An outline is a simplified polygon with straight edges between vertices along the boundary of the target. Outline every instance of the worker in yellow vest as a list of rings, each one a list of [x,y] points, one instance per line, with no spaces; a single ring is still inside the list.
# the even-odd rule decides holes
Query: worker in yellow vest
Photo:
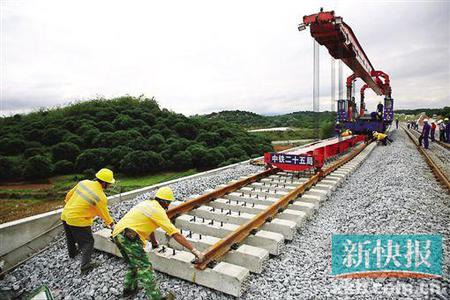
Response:
[[[82,254],[80,267],[82,275],[87,273],[100,264],[91,261],[91,256],[94,246],[94,239],[92,233],[91,227],[93,223],[93,219],[97,216],[101,217],[105,223],[109,228],[113,228],[114,222],[109,212],[107,204],[107,198],[104,192],[109,186],[115,182],[112,171],[105,168],[98,171],[94,180],[84,180],[79,183],[67,193],[65,200],[65,205],[62,212],[61,217],[66,235],[69,257],[73,258],[81,251]]]
[[[389,138],[387,134],[376,132],[378,131],[374,131],[373,134],[374,139],[378,142],[380,142],[384,145],[386,146],[388,141],[391,143],[393,142],[393,140]]]
[[[171,202],[175,200],[173,193],[170,187],[162,187],[157,191],[153,200],[146,200],[141,202],[135,206],[115,225],[112,236],[122,255],[128,265],[128,271],[125,277],[123,295],[124,298],[131,298],[138,292],[138,280],[145,291],[146,296],[150,299],[174,299],[173,293],[163,297],[157,285],[151,264],[143,248],[149,239],[153,248],[159,247],[154,232],[159,227],[180,244],[191,252],[196,258],[196,262],[202,262],[204,258],[203,254],[192,246],[191,244],[171,222],[166,213]]]

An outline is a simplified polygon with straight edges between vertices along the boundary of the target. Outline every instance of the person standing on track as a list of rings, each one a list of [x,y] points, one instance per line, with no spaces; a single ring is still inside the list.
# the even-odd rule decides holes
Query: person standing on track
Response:
[[[419,144],[422,145],[422,141],[423,141],[423,145],[425,149],[428,149],[429,147],[429,138],[431,126],[428,123],[428,119],[424,119],[423,122],[423,126],[421,134],[419,138]]]
[[[435,121],[432,121],[431,124],[430,137],[432,142],[435,142],[435,135],[436,125]]]
[[[156,281],[152,266],[146,253],[143,248],[149,239],[153,248],[159,247],[154,232],[159,226],[170,236],[181,245],[189,250],[196,258],[196,262],[201,263],[204,258],[203,254],[192,246],[189,242],[171,222],[166,213],[171,202],[175,200],[172,190],[168,187],[162,187],[157,191],[153,200],[144,200],[132,208],[115,226],[112,235],[113,240],[118,247],[124,259],[128,265],[128,271],[125,276],[123,294],[123,298],[130,299],[138,292],[138,281],[142,284],[146,295],[149,299],[174,299],[174,295],[171,293],[164,297],[162,296]]]
[[[65,205],[62,212],[61,217],[66,236],[69,255],[70,258],[74,258],[81,250],[82,255],[80,267],[82,275],[87,273],[100,264],[96,262],[91,262],[91,256],[94,246],[94,240],[91,228],[94,217],[98,216],[102,218],[109,228],[113,228],[114,222],[109,212],[107,204],[107,198],[104,192],[109,186],[115,182],[112,171],[105,168],[98,171],[94,180],[85,180],[81,181],[67,193],[65,200]]]
[[[441,142],[445,142],[445,125],[442,119],[437,122],[437,123],[439,130],[439,141]]]
[[[396,129],[398,129],[399,121],[398,117],[395,122],[396,122]]]
[[[444,133],[445,131],[445,141],[448,143],[450,143],[450,125],[449,118],[445,118],[444,120],[445,128]]]

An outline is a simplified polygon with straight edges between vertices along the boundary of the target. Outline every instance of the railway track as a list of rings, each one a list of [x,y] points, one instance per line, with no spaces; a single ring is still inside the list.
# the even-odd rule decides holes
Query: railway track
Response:
[[[192,254],[186,252],[174,241],[168,238],[162,230],[157,230],[156,235],[160,245],[157,249],[146,249],[151,253],[149,257],[155,270],[235,296],[241,296],[245,288],[245,282],[251,273],[261,273],[270,256],[282,254],[284,241],[292,240],[297,231],[337,187],[347,175],[357,168],[374,147],[376,143],[370,144],[358,143],[349,151],[344,152],[327,161],[320,172],[287,173],[275,168],[266,170],[208,191],[202,195],[197,195],[186,201],[178,203],[168,211],[168,215],[191,243],[203,252],[206,258],[202,264],[194,265],[190,262],[194,259]],[[94,233],[96,249],[120,256],[120,252],[110,240],[110,230],[106,229]]]
[[[420,146],[418,140],[420,134],[417,130],[408,129],[403,126],[403,129],[419,151],[425,159],[427,163],[430,167],[436,179],[450,192],[450,156],[448,151],[449,149],[448,145],[444,145],[446,144],[438,141],[434,142],[430,142],[430,148],[431,149],[427,150]]]

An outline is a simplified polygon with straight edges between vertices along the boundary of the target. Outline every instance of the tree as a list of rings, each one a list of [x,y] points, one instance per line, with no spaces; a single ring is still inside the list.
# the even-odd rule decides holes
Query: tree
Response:
[[[52,154],[55,162],[56,161],[67,160],[67,161],[74,162],[77,157],[80,153],[80,148],[75,144],[68,142],[62,142],[52,147]]]
[[[98,123],[97,124],[96,128],[104,132],[110,132],[114,131],[114,126],[110,123],[106,121],[102,121]]]
[[[192,154],[188,151],[181,151],[174,155],[171,160],[173,164],[173,168],[176,170],[185,170],[193,167],[192,159]]]
[[[219,145],[221,141],[220,135],[216,133],[212,132],[203,132],[198,135],[197,140],[198,142],[202,142],[209,147],[215,147]]]
[[[178,122],[174,125],[174,129],[180,137],[187,138],[187,139],[194,140],[197,136],[198,130],[192,123],[181,121],[179,122]]]
[[[74,165],[72,162],[65,160],[61,160],[57,162],[56,161],[54,168],[54,173],[57,174],[69,174],[73,172],[74,170]]]
[[[25,158],[30,158],[37,155],[45,155],[46,153],[45,149],[43,148],[38,148],[32,147],[34,148],[29,148],[25,150],[23,154]]]
[[[76,160],[75,165],[76,170],[81,172],[87,169],[93,169],[97,170],[103,167],[108,164],[110,155],[111,149],[105,148],[97,148],[93,149],[89,149],[83,152],[78,156]]]
[[[16,138],[11,139],[5,138],[4,138],[0,140],[0,153],[6,155],[12,155],[19,154],[23,152],[25,148],[25,143],[23,140]]]
[[[44,156],[37,155],[30,158],[26,161],[23,173],[23,177],[29,180],[33,180],[47,178],[52,174],[53,168],[50,159]]]
[[[0,179],[17,179],[22,176],[22,163],[21,159],[2,156],[0,154]]]
[[[247,154],[239,145],[235,144],[234,145],[227,147],[228,153],[228,158],[235,158],[244,160],[248,158]]]
[[[111,152],[110,156],[110,160],[111,164],[117,168],[119,168],[121,160],[129,153],[133,152],[133,149],[127,146],[116,146]]]
[[[121,162],[120,169],[123,172],[128,175],[133,175],[133,176],[146,174],[158,171],[163,163],[163,158],[157,153],[151,151],[147,151],[138,150],[127,154]]]
[[[63,136],[68,132],[59,128],[50,128],[45,131],[44,132],[42,140],[43,143],[47,145],[54,145],[62,141]]]

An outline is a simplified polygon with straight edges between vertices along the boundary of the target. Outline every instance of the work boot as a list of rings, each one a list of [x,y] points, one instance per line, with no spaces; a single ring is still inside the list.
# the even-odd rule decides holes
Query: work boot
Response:
[[[100,262],[94,261],[92,263],[91,261],[88,265],[81,267],[81,274],[84,275],[88,274],[91,271],[95,268],[100,266],[101,264]]]
[[[138,288],[137,287],[134,289],[124,289],[122,295],[122,299],[133,299],[138,292]]]
[[[169,291],[166,295],[161,298],[164,300],[174,300],[175,298],[175,294],[173,292]]]

